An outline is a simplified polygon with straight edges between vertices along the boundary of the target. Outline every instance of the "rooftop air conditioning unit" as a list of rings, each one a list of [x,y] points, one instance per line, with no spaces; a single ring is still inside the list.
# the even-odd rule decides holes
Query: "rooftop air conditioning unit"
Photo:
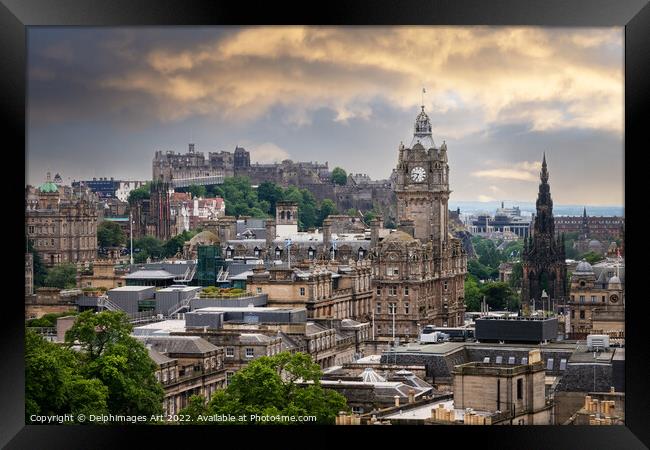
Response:
[[[610,348],[609,341],[609,335],[598,335],[592,334],[587,336],[587,343],[588,351],[606,350]]]

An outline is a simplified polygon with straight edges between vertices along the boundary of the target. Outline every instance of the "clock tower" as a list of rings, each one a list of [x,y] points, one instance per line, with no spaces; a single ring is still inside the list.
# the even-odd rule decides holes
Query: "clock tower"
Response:
[[[400,143],[397,170],[397,177],[395,190],[397,198],[397,217],[399,222],[410,220],[414,222],[414,237],[422,242],[432,241],[435,248],[441,248],[448,239],[447,225],[448,221],[448,204],[449,194],[447,152],[446,142],[437,148],[433,140],[431,122],[422,105],[422,109],[415,120],[413,137],[409,149]]]

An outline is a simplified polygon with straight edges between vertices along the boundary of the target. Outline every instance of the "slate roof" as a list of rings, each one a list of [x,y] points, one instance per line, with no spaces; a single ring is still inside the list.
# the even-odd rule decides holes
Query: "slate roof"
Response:
[[[219,348],[199,336],[148,336],[142,337],[136,336],[136,338],[142,341],[145,346],[151,345],[151,348],[160,353],[169,354],[202,354],[214,351]]]

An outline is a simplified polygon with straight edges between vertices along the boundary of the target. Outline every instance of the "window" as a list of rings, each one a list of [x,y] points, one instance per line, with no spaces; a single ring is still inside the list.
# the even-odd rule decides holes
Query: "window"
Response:
[[[389,295],[392,296],[396,296],[397,294],[397,287],[393,285],[394,286],[389,286]]]
[[[395,275],[399,275],[399,269],[396,267],[387,267],[387,275],[391,276]]]
[[[502,356],[496,356],[496,364],[502,364],[503,360]]]
[[[585,312],[586,311],[582,310],[580,312],[580,319],[585,319]]]
[[[490,357],[484,357],[483,359],[483,363],[489,363],[490,361]]]
[[[522,400],[523,398],[523,378],[522,380],[521,378],[517,380],[517,398],[518,400]]]
[[[404,286],[404,296],[409,296],[409,288],[408,286]]]
[[[246,348],[245,351],[246,357],[249,358],[253,358],[254,356],[254,349],[252,348]]]
[[[234,357],[234,348],[232,347],[226,347],[226,357]]]
[[[381,288],[382,287],[378,286],[376,288],[376,294],[377,296],[381,296]]]
[[[508,364],[515,364],[515,358],[516,357],[512,356],[508,358]]]
[[[282,258],[281,257],[281,250],[277,249],[275,251],[275,257],[278,259]]]
[[[447,291],[448,289],[448,281],[444,281],[443,286],[444,286],[444,290]]]
[[[234,372],[232,371],[227,371],[226,374],[226,383],[227,385],[231,383],[230,382],[234,374]]]
[[[391,315],[396,313],[396,303],[389,303],[389,314],[391,314]]]
[[[522,357],[521,364],[523,365],[527,365],[528,363],[528,357]]]
[[[260,255],[260,250],[257,248],[255,248],[254,253],[255,257],[259,257]]]
[[[602,296],[602,300],[601,300],[603,304],[606,300],[606,296]]]
[[[551,371],[553,370],[553,362],[554,362],[553,358],[549,358],[547,361],[547,363],[546,370]]]
[[[560,360],[560,369],[561,371],[566,370],[567,363],[567,359],[564,359],[564,358]]]
[[[381,314],[381,303],[378,302],[376,305],[376,312],[377,314]]]
[[[305,295],[305,289],[306,288],[302,287],[300,289],[300,295],[303,296]]]
[[[591,297],[591,303],[594,304],[596,303],[596,297],[597,296],[593,295]]]
[[[28,232],[31,234],[34,233],[34,226],[29,226],[28,228]]]
[[[262,293],[262,289],[261,287],[257,287],[256,290],[257,293],[260,294]]]
[[[409,303],[404,303],[404,312],[405,314],[409,314]]]
[[[575,317],[575,310],[571,310],[571,318],[574,319]]]
[[[582,295],[580,297],[580,303],[583,304],[585,303],[585,297],[586,296]]]

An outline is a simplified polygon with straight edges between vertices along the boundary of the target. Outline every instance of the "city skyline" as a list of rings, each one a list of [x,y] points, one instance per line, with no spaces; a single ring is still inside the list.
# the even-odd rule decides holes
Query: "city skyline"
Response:
[[[40,184],[46,171],[60,172],[65,181],[103,176],[127,179],[151,179],[151,161],[156,150],[186,152],[188,142],[195,142],[197,151],[234,150],[236,144],[250,150],[252,162],[270,162],[286,159],[328,162],[331,168],[339,166],[353,173],[366,173],[376,179],[390,176],[400,141],[407,143],[421,102],[432,119],[434,142],[448,144],[452,198],[457,201],[534,200],[542,154],[546,152],[554,201],[559,204],[623,205],[623,29],[558,29],[495,27],[234,27],[182,28],[166,29],[65,29],[41,28],[28,31],[28,120],[27,183]]]

